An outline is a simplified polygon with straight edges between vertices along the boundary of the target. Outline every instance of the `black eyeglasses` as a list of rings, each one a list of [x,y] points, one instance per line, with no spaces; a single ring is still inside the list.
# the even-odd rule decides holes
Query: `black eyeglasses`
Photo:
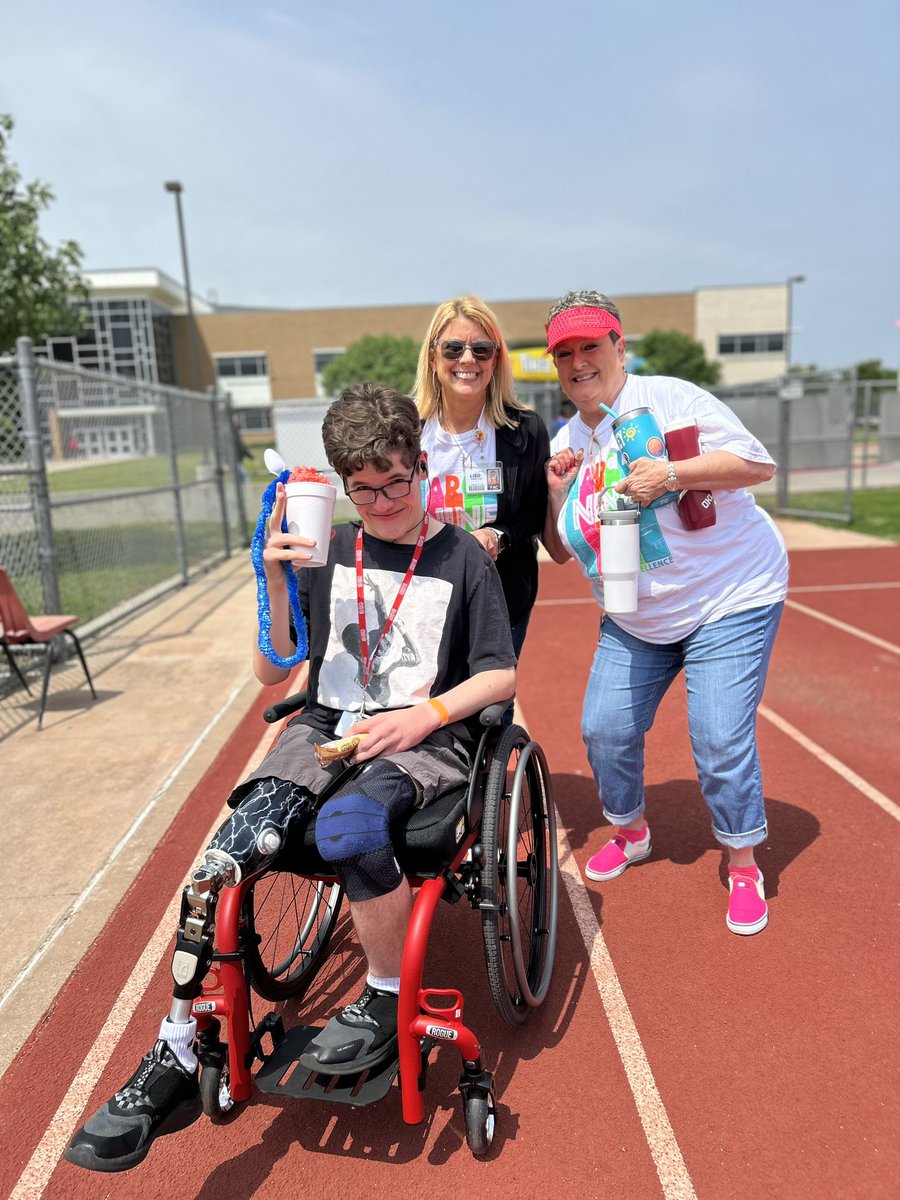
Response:
[[[473,358],[477,361],[488,361],[493,357],[499,348],[497,343],[481,340],[469,343],[458,339],[449,339],[435,343],[444,359],[451,361],[459,360],[467,348],[471,350]]]
[[[383,494],[385,498],[390,500],[403,498],[409,495],[412,489],[412,483],[418,468],[418,462],[407,479],[393,481],[381,487],[374,487],[362,486],[350,489],[345,487],[345,493],[357,507],[373,504],[376,500],[379,493]]]

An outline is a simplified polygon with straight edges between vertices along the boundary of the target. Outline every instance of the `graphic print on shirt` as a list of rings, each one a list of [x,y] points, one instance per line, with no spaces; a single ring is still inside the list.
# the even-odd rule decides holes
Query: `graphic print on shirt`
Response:
[[[438,653],[453,586],[449,582],[428,576],[414,576],[391,628],[376,650],[366,696],[367,711],[404,707],[427,700],[438,671]],[[363,699],[361,654],[356,591],[355,568],[335,566],[331,594],[331,627],[318,681],[318,702],[338,710],[358,710]],[[371,654],[404,576],[401,572],[365,569],[364,588]]]
[[[441,522],[458,526],[470,532],[494,521],[497,514],[497,495],[489,492],[466,492],[465,477],[452,473],[434,476],[431,481],[427,497],[428,512]]]
[[[616,507],[616,494],[609,489],[626,475],[618,449],[613,441],[607,448],[605,455],[596,454],[591,458],[586,456],[584,465],[570,492],[564,512],[566,538],[588,578],[593,580],[602,574],[599,540],[599,512]],[[641,571],[647,571],[669,564],[674,561],[655,512],[650,509],[642,509],[640,523]]]

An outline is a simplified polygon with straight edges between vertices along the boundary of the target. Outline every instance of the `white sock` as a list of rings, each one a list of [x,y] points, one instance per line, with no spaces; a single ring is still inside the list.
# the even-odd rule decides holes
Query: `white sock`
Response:
[[[185,1023],[174,1023],[167,1017],[162,1022],[160,1027],[159,1038],[166,1041],[173,1054],[188,1071],[193,1072],[197,1070],[198,1062],[193,1046],[196,1035],[197,1027],[196,1019],[192,1017]]]
[[[367,984],[372,987],[380,991],[399,994],[400,984],[400,977],[383,978],[375,976],[370,973],[367,976]]]

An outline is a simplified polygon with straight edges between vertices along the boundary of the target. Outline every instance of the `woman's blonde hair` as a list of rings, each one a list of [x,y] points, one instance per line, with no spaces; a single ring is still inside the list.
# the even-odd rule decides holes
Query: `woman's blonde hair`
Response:
[[[432,355],[437,352],[436,345],[444,328],[455,318],[466,318],[481,326],[490,340],[498,345],[494,369],[488,388],[485,406],[485,419],[494,427],[514,425],[506,414],[505,407],[523,411],[525,407],[516,397],[509,354],[495,315],[483,301],[474,297],[466,296],[444,302],[435,310],[426,336],[420,349],[413,394],[419,413],[423,420],[440,415],[442,397],[440,385],[432,365]]]

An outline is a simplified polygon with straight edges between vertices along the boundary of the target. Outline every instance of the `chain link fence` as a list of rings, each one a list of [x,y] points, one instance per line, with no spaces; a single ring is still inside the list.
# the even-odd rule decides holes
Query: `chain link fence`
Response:
[[[779,466],[773,483],[754,489],[758,495],[774,495],[774,511],[781,516],[824,519],[849,523],[853,517],[853,494],[862,487],[892,485],[894,477],[880,468],[900,461],[900,399],[895,381],[858,381],[853,372],[806,374],[735,387],[718,387],[712,390],[768,448]]]
[[[229,400],[36,359],[29,339],[19,339],[15,358],[0,358],[0,563],[6,568],[27,610],[34,613],[76,613],[89,635],[121,619],[165,591],[178,587],[247,544],[247,525],[237,443]]]

